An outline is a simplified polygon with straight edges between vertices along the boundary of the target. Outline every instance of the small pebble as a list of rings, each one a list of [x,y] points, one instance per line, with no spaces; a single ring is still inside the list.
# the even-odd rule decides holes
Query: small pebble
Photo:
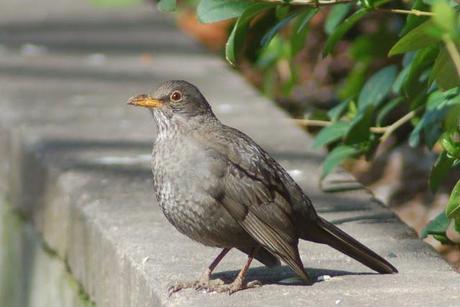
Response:
[[[331,279],[331,276],[329,275],[322,275],[318,277],[317,280],[317,281],[321,282],[322,281],[326,281]]]
[[[47,48],[43,46],[27,43],[28,44],[23,44],[20,49],[20,51],[21,55],[26,56],[36,56],[41,55],[47,52]]]

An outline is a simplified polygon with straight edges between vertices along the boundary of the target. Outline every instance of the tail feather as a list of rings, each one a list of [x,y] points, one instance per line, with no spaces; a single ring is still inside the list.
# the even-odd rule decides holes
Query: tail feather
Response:
[[[312,282],[307,273],[304,269],[297,247],[295,248],[296,254],[296,259],[292,259],[291,257],[282,257],[283,261],[300,277],[308,284],[311,284]]]
[[[370,268],[380,273],[385,274],[397,273],[398,271],[396,268],[383,258],[331,223],[321,218],[320,217],[319,225],[321,229],[319,236],[312,239],[320,243],[327,244],[332,247],[351,257]]]

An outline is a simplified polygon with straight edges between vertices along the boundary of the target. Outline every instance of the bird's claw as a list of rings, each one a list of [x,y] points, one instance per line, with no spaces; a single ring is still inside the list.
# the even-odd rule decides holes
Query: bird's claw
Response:
[[[188,281],[186,282],[176,282],[176,284],[168,288],[168,297],[172,296],[171,295],[184,289],[193,288],[196,282],[192,282]]]
[[[261,287],[262,283],[256,280],[248,283],[244,283],[239,280],[236,280],[229,284],[226,284],[220,279],[219,279],[205,281],[201,280],[194,281],[178,282],[175,285],[168,288],[168,297],[175,293],[185,289],[194,289],[198,291],[203,290],[208,293],[214,292],[223,293],[227,293],[230,295],[241,290],[252,288]]]
[[[228,295],[232,295],[232,294],[242,290],[259,287],[262,286],[261,282],[257,281],[257,280],[249,282],[249,283],[242,282],[241,280],[236,280],[229,284],[221,284],[216,287],[216,286],[209,289],[207,290],[210,292],[227,293]]]
[[[256,280],[252,281],[247,283],[239,281],[240,280],[235,280],[235,281],[228,285],[225,286],[227,286],[225,290],[221,292],[227,292],[229,296],[236,292],[243,290],[252,288],[256,288],[262,286],[262,284],[260,281]]]
[[[193,281],[177,282],[175,285],[168,288],[168,295],[169,297],[173,294],[182,290],[187,289],[194,289],[198,291],[203,290],[207,292],[215,292],[217,288],[223,285],[225,285],[223,281],[219,279],[212,280],[206,279],[198,279],[200,280]]]

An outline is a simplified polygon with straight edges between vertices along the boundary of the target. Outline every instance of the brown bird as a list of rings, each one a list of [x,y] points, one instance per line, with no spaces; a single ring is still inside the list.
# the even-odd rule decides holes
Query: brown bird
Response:
[[[227,291],[231,293],[252,286],[245,283],[245,275],[253,258],[268,266],[276,266],[282,260],[307,283],[311,283],[298,252],[298,241],[301,239],[329,245],[380,273],[397,273],[396,268],[374,252],[329,222],[318,216],[310,200],[282,166],[249,137],[238,130],[222,124],[213,113],[209,104],[197,88],[186,81],[166,81],[150,95],[139,95],[128,100],[129,104],[148,108],[152,113],[159,130],[153,149],[152,165],[155,194],[162,210],[169,222],[188,237],[205,245],[222,248],[221,252],[197,281],[188,283],[178,283],[170,292],[189,287],[214,291]],[[247,261],[233,282],[228,285],[210,283],[210,274],[231,248],[236,248],[249,255]]]

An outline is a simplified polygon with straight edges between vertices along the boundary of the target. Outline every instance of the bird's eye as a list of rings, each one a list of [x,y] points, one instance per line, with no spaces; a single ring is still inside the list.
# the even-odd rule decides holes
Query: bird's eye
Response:
[[[178,91],[174,91],[171,95],[170,97],[171,101],[176,102],[180,101],[182,98],[182,93]]]

